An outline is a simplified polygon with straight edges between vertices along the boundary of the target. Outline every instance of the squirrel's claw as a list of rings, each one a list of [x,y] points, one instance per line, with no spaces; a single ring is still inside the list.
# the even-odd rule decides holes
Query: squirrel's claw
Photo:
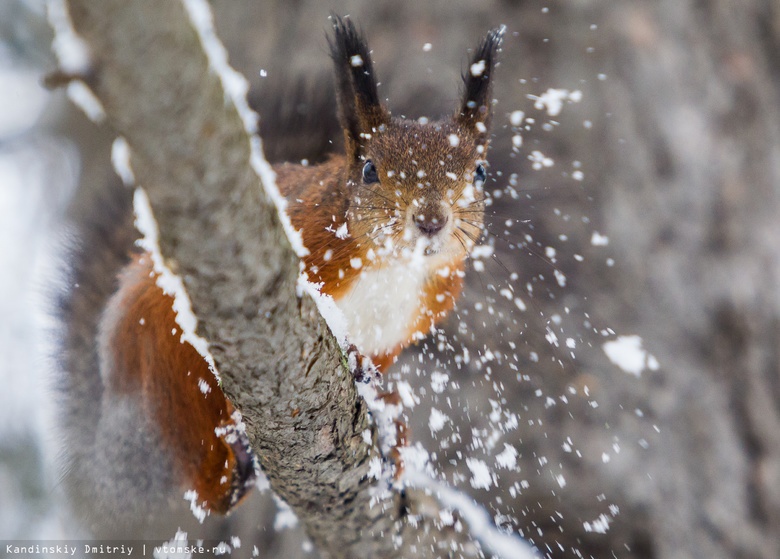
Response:
[[[347,359],[350,371],[351,371],[356,382],[368,383],[372,381],[381,381],[382,376],[377,367],[372,363],[371,359],[361,354],[356,346],[352,343],[347,350]]]

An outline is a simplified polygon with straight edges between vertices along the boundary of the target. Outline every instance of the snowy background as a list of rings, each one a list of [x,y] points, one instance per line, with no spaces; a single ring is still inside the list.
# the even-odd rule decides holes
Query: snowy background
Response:
[[[50,39],[42,2],[4,2],[0,8],[0,169],[0,332],[0,345],[3,359],[0,365],[0,472],[0,539],[56,538],[64,536],[67,530],[52,504],[57,500],[57,475],[52,454],[51,415],[53,403],[45,361],[40,350],[47,318],[40,312],[42,271],[51,261],[52,233],[76,184],[78,173],[78,152],[67,138],[45,127],[62,108],[64,99],[46,92],[41,86],[42,71],[53,63],[46,44]]]

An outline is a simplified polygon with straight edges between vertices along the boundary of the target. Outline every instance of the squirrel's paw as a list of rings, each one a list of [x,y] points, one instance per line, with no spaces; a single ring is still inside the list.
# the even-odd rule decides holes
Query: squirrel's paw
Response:
[[[393,482],[398,482],[404,471],[404,463],[402,449],[408,446],[409,442],[408,431],[408,427],[405,421],[397,416],[393,421],[393,427],[395,430],[395,440],[386,455],[386,459],[393,467],[394,471],[393,478]],[[389,406],[401,406],[401,397],[397,390],[379,393],[377,397]]]
[[[381,383],[382,376],[378,369],[369,358],[361,354],[356,346],[352,343],[347,350],[347,359],[350,371],[352,372],[355,381],[366,383],[373,381]]]

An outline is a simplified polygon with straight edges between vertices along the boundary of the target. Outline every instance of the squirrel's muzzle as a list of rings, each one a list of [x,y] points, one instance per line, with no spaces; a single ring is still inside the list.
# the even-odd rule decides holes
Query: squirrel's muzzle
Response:
[[[431,238],[435,237],[444,227],[447,223],[449,219],[449,214],[445,211],[443,206],[440,205],[436,206],[428,206],[413,216],[413,220],[418,230],[425,236]]]

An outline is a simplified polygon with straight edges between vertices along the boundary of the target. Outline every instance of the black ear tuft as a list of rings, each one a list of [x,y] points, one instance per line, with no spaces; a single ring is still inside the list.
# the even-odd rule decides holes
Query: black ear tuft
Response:
[[[490,125],[491,109],[491,80],[497,57],[497,53],[503,38],[505,26],[491,30],[478,46],[471,59],[467,70],[463,77],[465,89],[462,101],[455,119],[470,128],[476,127],[479,134],[485,134],[485,129]],[[476,126],[480,122],[484,126]]]
[[[334,32],[333,39],[328,41],[339,79],[351,79],[354,86],[354,92],[366,106],[380,105],[370,52],[365,37],[356,28],[352,20],[332,14]]]
[[[378,127],[388,116],[380,102],[370,52],[365,38],[356,28],[352,20],[332,14],[333,36],[328,38],[332,58],[334,62],[336,84],[340,118],[347,138],[347,149],[357,150],[363,136],[372,133],[372,128]]]

